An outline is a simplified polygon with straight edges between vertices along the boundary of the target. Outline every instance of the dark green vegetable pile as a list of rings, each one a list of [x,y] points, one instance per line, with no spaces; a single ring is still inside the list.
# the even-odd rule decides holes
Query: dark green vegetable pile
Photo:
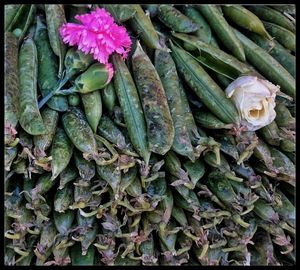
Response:
[[[109,59],[114,68],[114,77],[107,86],[101,78],[101,66],[92,57],[62,43],[58,29],[65,22],[74,22],[74,15],[88,12],[97,5],[5,5],[5,265],[291,265],[295,264],[295,11],[295,5],[149,5],[98,5],[109,11],[118,23],[125,26],[132,40],[131,52],[125,61],[116,53]],[[235,79],[246,74],[264,78],[279,86],[281,91],[276,98],[276,118],[272,123],[254,132],[239,130],[236,125],[240,117],[234,104],[225,94],[224,89]],[[40,101],[55,90],[60,83],[66,90],[58,91],[43,105]]]

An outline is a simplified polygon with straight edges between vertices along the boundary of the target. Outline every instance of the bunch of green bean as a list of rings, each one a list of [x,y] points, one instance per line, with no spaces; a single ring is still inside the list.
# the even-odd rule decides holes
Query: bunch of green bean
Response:
[[[295,48],[295,5],[172,5],[168,4],[128,5],[107,4],[103,5],[15,4],[5,6],[5,146],[5,179],[4,208],[5,265],[247,265],[295,265],[295,260]],[[100,7],[111,13],[117,23],[126,27],[133,42],[127,61],[115,53],[111,58],[114,69],[113,79],[109,82],[104,66],[74,47],[67,47],[60,38],[59,29],[64,22],[75,22],[74,15],[86,13]],[[256,131],[239,131],[240,116],[233,102],[226,97],[224,90],[232,81],[248,73],[280,86],[281,93],[276,97],[276,118],[272,123]]]

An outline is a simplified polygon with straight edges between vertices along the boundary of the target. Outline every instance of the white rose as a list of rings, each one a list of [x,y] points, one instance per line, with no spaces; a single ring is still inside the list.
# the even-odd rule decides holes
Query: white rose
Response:
[[[276,113],[274,109],[276,104],[275,102],[276,92],[279,91],[279,87],[266,80],[263,80],[253,76],[242,76],[237,79],[230,84],[225,90],[227,97],[231,99],[234,103],[241,116],[242,120],[242,124],[250,131],[254,131],[263,127],[271,123],[276,117]]]

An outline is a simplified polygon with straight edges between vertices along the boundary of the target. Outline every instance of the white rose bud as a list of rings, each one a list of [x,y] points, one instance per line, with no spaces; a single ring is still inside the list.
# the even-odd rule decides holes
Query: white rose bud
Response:
[[[225,90],[227,97],[231,99],[234,103],[241,116],[242,120],[242,124],[250,131],[254,131],[259,129],[271,123],[276,117],[276,113],[274,109],[276,104],[275,102],[276,92],[279,91],[279,87],[266,80],[263,80],[253,76],[242,76],[237,79],[230,84]]]

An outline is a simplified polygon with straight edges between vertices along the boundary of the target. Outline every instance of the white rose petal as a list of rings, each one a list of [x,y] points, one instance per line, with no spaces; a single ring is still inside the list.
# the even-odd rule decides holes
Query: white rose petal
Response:
[[[234,103],[242,119],[242,124],[247,127],[248,131],[254,131],[263,127],[271,123],[276,117],[276,113],[274,109],[276,105],[275,101],[276,93],[279,89],[279,87],[266,80],[263,80],[253,76],[242,76],[235,80],[227,87],[225,91],[227,97],[231,99]]]

